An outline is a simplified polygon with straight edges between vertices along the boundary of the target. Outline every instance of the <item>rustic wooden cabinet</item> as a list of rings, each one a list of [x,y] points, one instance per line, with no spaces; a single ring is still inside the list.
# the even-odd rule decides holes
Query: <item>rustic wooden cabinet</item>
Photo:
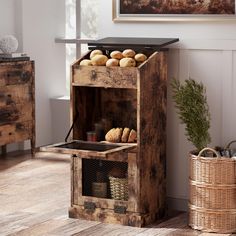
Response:
[[[16,142],[21,142],[25,140],[31,140],[31,145],[32,151],[34,151],[35,145],[35,103],[34,70],[34,61],[14,61],[12,62],[0,62],[0,145],[2,146],[3,154],[5,151],[7,143],[8,144]]]
[[[148,55],[148,59],[137,67],[130,67],[80,66],[81,60],[90,58],[90,51],[71,66],[71,115],[73,132],[72,141],[48,146],[44,150],[72,154],[71,175],[71,205],[68,216],[76,218],[141,227],[162,218],[166,211],[166,111],[167,89],[167,50],[160,50],[149,44],[147,48],[143,45],[125,45],[121,44],[105,45],[103,40],[102,45],[98,43],[94,46],[101,49],[107,55],[114,49],[132,48],[144,52]],[[137,130],[137,143],[120,143],[94,142],[87,142],[87,132],[93,130],[97,123],[104,120],[109,122],[111,127],[127,127]],[[121,198],[114,197],[114,182],[110,180],[111,171],[115,169],[122,170],[125,174],[120,186]],[[105,177],[101,186],[107,186],[104,193],[94,191],[94,183],[101,178],[101,171]],[[164,40],[162,46],[177,41],[173,40]],[[125,194],[121,195],[123,190]]]
[[[83,67],[79,66],[79,61],[72,66],[72,107],[78,107],[80,117],[73,135],[74,139],[85,139],[86,131],[93,129],[92,125],[98,120],[104,117],[113,122],[113,127],[128,127],[136,129],[138,134],[137,146],[132,149],[129,145],[124,145],[128,148],[111,154],[103,159],[113,162],[113,165],[120,165],[127,162],[128,188],[128,201],[119,201],[111,199],[101,199],[85,196],[90,194],[83,194],[83,186],[90,185],[90,183],[85,183],[83,178],[89,178],[95,171],[90,172],[88,168],[94,168],[90,160],[86,167],[86,159],[79,156],[73,156],[72,173],[73,171],[72,182],[73,186],[72,193],[72,204],[69,216],[112,223],[118,223],[140,227],[156,220],[164,216],[166,205],[166,198],[165,194],[166,182],[165,163],[166,141],[166,87],[167,71],[166,52],[154,52],[144,64],[139,67],[129,68]],[[85,203],[91,203],[95,203],[94,210],[85,209]]]

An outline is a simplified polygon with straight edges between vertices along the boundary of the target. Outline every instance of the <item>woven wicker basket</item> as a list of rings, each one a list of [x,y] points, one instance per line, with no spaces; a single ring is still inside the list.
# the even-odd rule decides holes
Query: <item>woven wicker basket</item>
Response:
[[[109,178],[111,194],[112,199],[119,200],[127,201],[128,199],[128,179],[126,178],[117,178],[110,176],[109,177]]]
[[[190,178],[189,183],[190,191],[189,214],[189,224],[192,228],[206,232],[225,233],[231,233],[236,232],[236,159],[232,158],[222,157],[214,150],[210,148],[204,148],[198,155],[198,156],[191,154],[190,163]],[[205,151],[210,151],[216,154],[217,158],[206,157],[202,157],[201,154]]]

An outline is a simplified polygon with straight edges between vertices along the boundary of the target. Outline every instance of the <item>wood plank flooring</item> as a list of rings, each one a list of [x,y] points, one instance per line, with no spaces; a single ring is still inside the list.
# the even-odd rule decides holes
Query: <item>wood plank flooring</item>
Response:
[[[191,230],[187,225],[187,214],[181,214],[166,221],[159,224],[155,224],[145,228],[138,228],[87,221],[68,218],[68,208],[70,204],[70,157],[66,155],[62,155],[49,153],[37,153],[36,158],[32,160],[30,154],[25,152],[8,154],[7,157],[0,157],[0,236],[12,235],[29,236],[71,236],[69,235],[79,236],[154,236],[158,235],[163,236],[182,236],[180,235],[193,236],[197,235],[206,236],[212,235],[216,236],[221,234],[209,234]]]

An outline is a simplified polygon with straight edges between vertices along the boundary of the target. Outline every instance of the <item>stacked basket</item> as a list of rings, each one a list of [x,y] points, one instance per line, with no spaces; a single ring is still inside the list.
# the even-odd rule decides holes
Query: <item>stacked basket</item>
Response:
[[[189,218],[189,224],[192,228],[208,232],[227,233],[236,232],[236,159],[234,158],[221,157],[214,149],[206,148],[200,152],[198,156],[191,154],[190,163],[190,179],[189,181],[190,189]],[[217,158],[203,157],[201,156],[204,151],[209,151],[209,150],[216,154]]]

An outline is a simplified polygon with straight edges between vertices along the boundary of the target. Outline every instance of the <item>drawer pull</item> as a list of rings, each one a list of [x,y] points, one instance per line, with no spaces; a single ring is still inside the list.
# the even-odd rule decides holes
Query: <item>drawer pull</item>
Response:
[[[9,132],[10,137],[12,134],[12,132]]]

